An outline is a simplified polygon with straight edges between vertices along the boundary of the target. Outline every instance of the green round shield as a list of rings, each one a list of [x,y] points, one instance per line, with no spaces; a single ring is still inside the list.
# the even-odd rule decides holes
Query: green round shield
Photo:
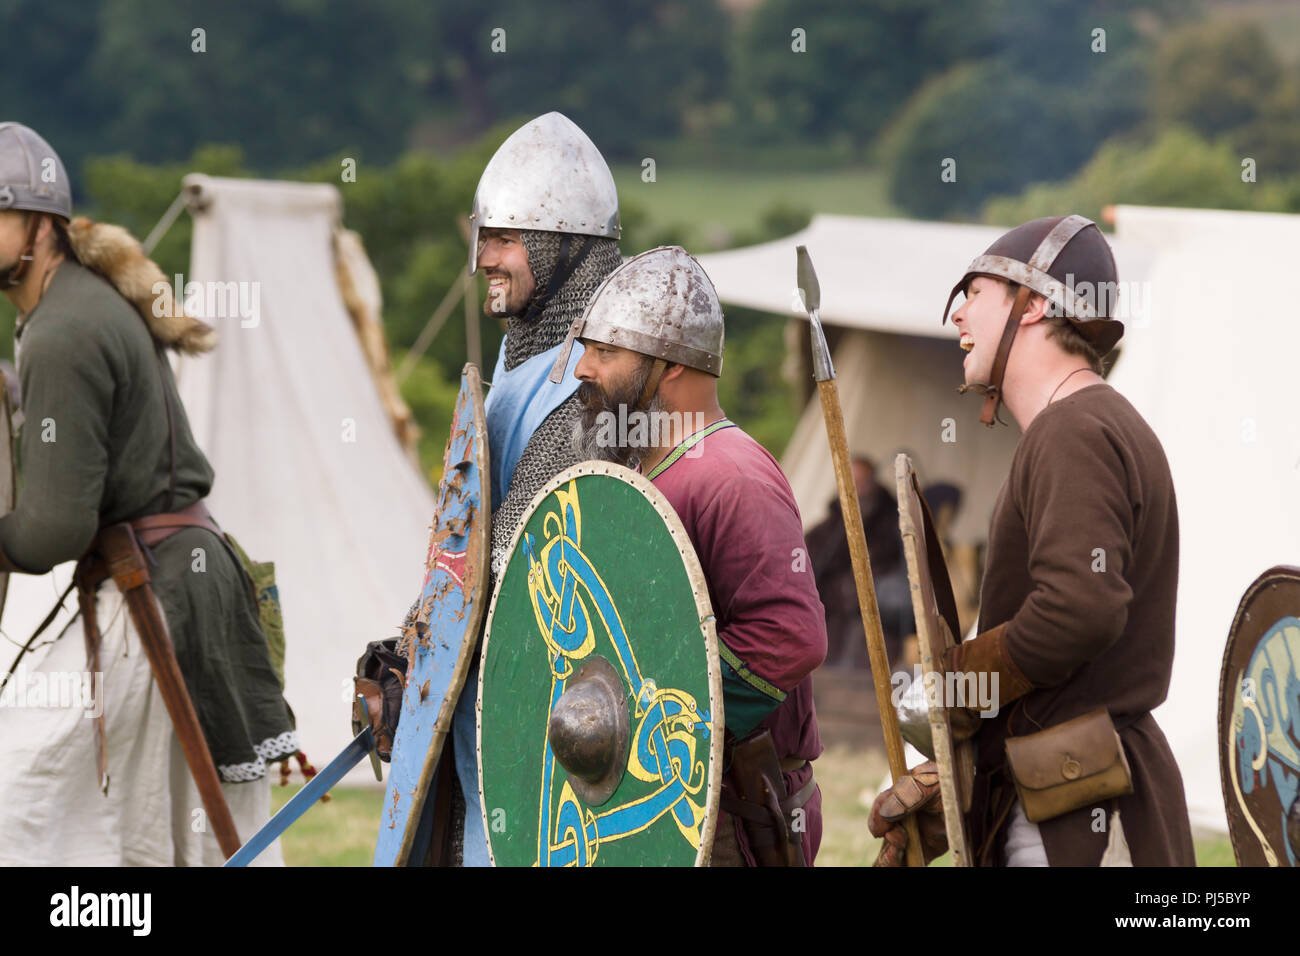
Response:
[[[482,655],[479,695],[479,780],[485,829],[495,865],[706,865],[712,843],[722,767],[722,692],[714,622],[702,570],[682,524],[662,494],[640,475],[617,465],[590,461],[564,471],[541,490],[514,536],[508,563],[496,583]]]

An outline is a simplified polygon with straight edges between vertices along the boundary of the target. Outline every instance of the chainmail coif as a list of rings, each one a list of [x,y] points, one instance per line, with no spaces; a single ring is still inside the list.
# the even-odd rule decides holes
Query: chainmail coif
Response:
[[[623,261],[615,240],[591,236],[592,248],[576,270],[545,305],[540,317],[526,322],[520,315],[507,318],[507,332],[505,362],[507,371],[562,342],[572,322],[580,317],[596,288]],[[521,235],[535,283],[535,296],[542,295],[557,268],[563,234],[536,230],[522,230]],[[574,258],[586,237],[570,235],[569,262]]]

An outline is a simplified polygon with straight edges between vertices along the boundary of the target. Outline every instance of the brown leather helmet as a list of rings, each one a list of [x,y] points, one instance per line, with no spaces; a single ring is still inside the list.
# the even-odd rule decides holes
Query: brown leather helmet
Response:
[[[951,292],[942,319],[946,322],[954,299],[979,275],[996,277],[1022,286],[1010,313],[992,368],[991,382],[982,387],[987,397],[980,421],[991,426],[998,402],[1007,359],[1030,292],[1040,293],[1048,302],[1049,314],[1063,316],[1103,356],[1116,346],[1124,331],[1123,323],[1113,318],[1118,280],[1114,258],[1107,241],[1095,223],[1079,215],[1039,218],[1018,226],[997,239],[983,254],[975,259]]]

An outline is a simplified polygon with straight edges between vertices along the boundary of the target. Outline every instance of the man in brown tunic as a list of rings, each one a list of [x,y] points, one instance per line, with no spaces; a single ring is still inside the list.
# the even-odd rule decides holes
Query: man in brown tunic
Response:
[[[1113,256],[1095,224],[1073,216],[1036,220],[1011,231],[976,260],[954,290],[967,296],[952,318],[961,333],[966,384],[987,393],[983,420],[989,424],[1003,401],[1024,431],[992,515],[977,637],[951,650],[944,663],[948,672],[988,674],[994,706],[950,709],[955,738],[976,737],[976,773],[972,808],[966,819],[972,857],[980,865],[1098,865],[1109,846],[1123,859],[1123,836],[1133,865],[1195,865],[1181,776],[1169,745],[1150,712],[1166,698],[1172,668],[1178,563],[1178,518],[1171,475],[1159,440],[1130,403],[1102,380],[1100,360],[1124,332],[1112,311],[1116,279]],[[1006,740],[1051,728],[1104,707],[1118,732],[1131,773],[1132,793],[1087,804],[1035,824],[1025,818],[1006,756]],[[877,800],[870,825],[885,839],[882,861],[899,862],[905,841],[901,818],[938,801],[933,765],[923,765]]]

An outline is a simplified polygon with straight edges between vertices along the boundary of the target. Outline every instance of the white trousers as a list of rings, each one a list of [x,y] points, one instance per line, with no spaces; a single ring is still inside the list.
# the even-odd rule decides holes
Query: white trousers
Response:
[[[71,625],[36,664],[26,657],[0,697],[0,866],[218,866],[224,861],[132,621],[118,588],[109,580],[98,590],[97,613],[101,627],[100,680],[92,702],[83,694],[67,694],[66,688],[85,685],[87,666],[80,618]],[[246,841],[270,816],[270,779],[221,785],[241,839]],[[92,713],[102,696],[110,786],[106,795],[98,790]],[[261,854],[255,865],[284,865],[278,841]]]
[[[1020,801],[1016,800],[1012,809],[1010,823],[1005,846],[1005,866],[1010,867],[1047,867],[1049,864],[1039,828],[1036,824],[1029,821],[1025,815]]]

